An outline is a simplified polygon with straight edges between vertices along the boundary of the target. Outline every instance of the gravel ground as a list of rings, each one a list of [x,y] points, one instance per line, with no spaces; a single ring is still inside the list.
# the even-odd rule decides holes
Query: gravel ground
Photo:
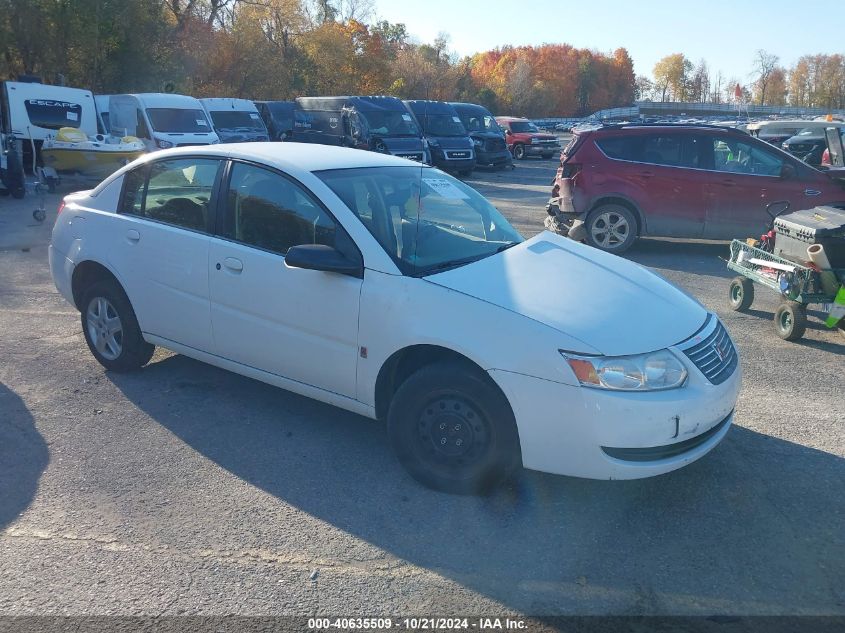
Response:
[[[726,309],[726,244],[649,240],[640,242],[627,256],[656,270],[720,313],[740,349],[745,377],[734,428],[711,455],[678,472],[639,482],[604,482],[526,473],[514,485],[487,498],[454,497],[425,490],[408,478],[392,456],[382,428],[375,422],[161,350],[145,370],[128,376],[105,373],[85,348],[77,314],[54,290],[47,266],[47,244],[58,197],[47,197],[48,221],[40,226],[31,217],[36,198],[0,200],[0,614],[444,614],[465,613],[596,614],[845,614],[845,440],[843,356],[845,341],[815,320],[801,343],[786,343],[775,337],[770,319],[777,301],[762,290],[751,314],[735,314]],[[476,173],[471,183],[495,202],[526,236],[541,230],[554,161],[529,160],[512,172]]]

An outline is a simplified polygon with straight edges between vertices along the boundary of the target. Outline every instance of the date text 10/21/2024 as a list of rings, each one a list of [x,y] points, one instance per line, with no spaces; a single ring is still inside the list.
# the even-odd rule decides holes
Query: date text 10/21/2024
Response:
[[[309,618],[308,623],[309,630],[383,630],[400,629],[417,631],[460,630],[476,629],[481,630],[527,630],[525,620],[518,619],[491,617],[467,618],[428,618],[424,617],[406,618],[356,618]]]

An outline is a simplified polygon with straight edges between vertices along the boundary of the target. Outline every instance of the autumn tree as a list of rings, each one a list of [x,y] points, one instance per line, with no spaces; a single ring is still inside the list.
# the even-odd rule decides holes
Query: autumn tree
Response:
[[[667,56],[658,61],[653,69],[654,81],[661,95],[661,101],[666,101],[667,94],[677,101],[685,101],[687,89],[687,77],[692,67],[691,63],[681,52]]]

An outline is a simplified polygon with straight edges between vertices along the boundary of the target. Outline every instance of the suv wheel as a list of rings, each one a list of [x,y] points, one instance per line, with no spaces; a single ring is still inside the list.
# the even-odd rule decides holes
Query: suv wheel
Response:
[[[98,362],[107,369],[118,372],[123,372],[138,369],[147,363],[153,355],[155,347],[144,340],[131,305],[124,292],[116,282],[109,280],[104,280],[92,284],[84,293],[80,304],[82,309],[81,316],[83,334],[90,350]]]
[[[587,239],[589,244],[602,250],[618,254],[627,250],[636,239],[636,219],[633,212],[625,206],[615,203],[601,204],[589,213],[586,222]]]
[[[488,491],[501,483],[514,473],[521,463],[518,433],[511,409],[503,394],[475,369],[459,363],[445,362],[422,367],[401,384],[390,405],[387,421],[387,430],[396,455],[408,472],[419,482],[434,489],[459,494],[474,494]]]
[[[526,157],[524,145],[520,144],[516,144],[513,148],[513,157],[519,160],[523,160]]]

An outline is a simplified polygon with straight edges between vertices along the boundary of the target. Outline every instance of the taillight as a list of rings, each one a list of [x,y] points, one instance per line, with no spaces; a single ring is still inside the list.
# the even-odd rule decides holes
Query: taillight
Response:
[[[561,176],[564,178],[572,178],[576,176],[581,170],[583,164],[575,163],[564,163],[561,168],[562,170]]]
[[[62,212],[66,205],[64,200],[62,200],[59,204],[57,211],[57,217]]]

